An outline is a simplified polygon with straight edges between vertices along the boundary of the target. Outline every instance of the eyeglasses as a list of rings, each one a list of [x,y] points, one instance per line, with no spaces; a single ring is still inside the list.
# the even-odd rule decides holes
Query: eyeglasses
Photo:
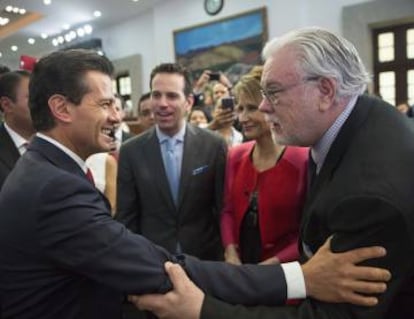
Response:
[[[306,83],[308,82],[317,81],[321,78],[319,76],[317,77],[311,77],[305,78],[298,82],[281,88],[275,89],[266,89],[264,88],[260,89],[261,94],[263,99],[265,99],[269,101],[273,106],[277,105],[279,101],[279,95],[293,88]]]

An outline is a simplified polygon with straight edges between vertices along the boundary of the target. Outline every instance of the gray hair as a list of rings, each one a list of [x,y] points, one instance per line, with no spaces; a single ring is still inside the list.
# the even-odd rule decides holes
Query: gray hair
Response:
[[[272,56],[278,49],[289,46],[296,50],[298,58],[298,66],[309,77],[324,77],[333,78],[337,81],[338,85],[337,97],[343,97],[362,94],[366,89],[367,85],[371,80],[371,78],[362,62],[358,53],[354,46],[347,40],[326,30],[314,27],[310,27],[292,31],[279,38],[275,38],[267,43],[262,52],[263,59],[266,60]]]

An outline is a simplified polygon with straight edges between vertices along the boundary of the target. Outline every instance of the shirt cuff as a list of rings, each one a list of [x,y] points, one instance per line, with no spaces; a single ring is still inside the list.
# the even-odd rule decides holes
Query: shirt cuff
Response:
[[[290,262],[281,264],[285,277],[287,288],[287,299],[302,299],[306,298],[306,288],[303,273],[300,264],[297,262]]]

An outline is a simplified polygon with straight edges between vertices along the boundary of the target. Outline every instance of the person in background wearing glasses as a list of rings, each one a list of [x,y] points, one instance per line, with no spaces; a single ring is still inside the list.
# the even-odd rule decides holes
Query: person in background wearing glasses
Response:
[[[255,318],[290,319],[295,318],[318,319],[352,318],[357,319],[414,318],[412,306],[414,293],[414,165],[414,128],[408,118],[400,115],[395,107],[375,97],[363,95],[370,78],[354,46],[344,38],[319,28],[306,28],[293,31],[269,42],[263,51],[265,63],[261,83],[265,97],[259,108],[266,116],[270,123],[275,140],[281,144],[311,147],[309,164],[311,179],[301,223],[300,239],[301,258],[305,261],[321,248],[326,239],[332,236],[330,247],[335,251],[345,251],[363,246],[380,245],[386,248],[388,254],[383,258],[366,261],[362,265],[388,268],[392,274],[386,290],[378,299],[374,307],[362,307],[351,304],[322,302],[308,297],[296,307],[261,307],[247,308],[229,305],[207,296],[196,294],[197,288],[185,279],[179,268],[170,272],[179,287],[185,286],[185,293],[178,289],[171,299],[170,295],[164,297],[172,308],[172,299],[178,303],[183,300],[192,305],[192,312],[183,312],[180,318],[196,318],[209,319],[236,318],[240,319]],[[155,306],[148,297],[140,300],[141,306]],[[173,314],[163,318],[176,318]]]
[[[272,138],[270,127],[265,120],[264,114],[259,111],[258,107],[262,99],[260,91],[260,80],[262,73],[262,66],[253,68],[250,73],[242,77],[233,90],[237,101],[236,112],[245,137],[250,141],[234,147],[229,150],[226,172],[224,206],[221,216],[221,229],[226,261],[234,264],[249,263],[273,264],[295,260],[299,257],[298,246],[298,239],[300,216],[305,197],[308,148],[279,145]]]

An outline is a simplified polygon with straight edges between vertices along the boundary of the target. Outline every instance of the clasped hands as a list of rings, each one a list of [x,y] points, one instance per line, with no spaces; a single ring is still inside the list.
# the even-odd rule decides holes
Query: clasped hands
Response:
[[[373,258],[383,257],[386,253],[385,249],[381,247],[360,248],[342,253],[332,253],[330,249],[330,238],[325,243],[308,262],[302,265],[306,285],[307,295],[319,300],[332,303],[350,303],[363,306],[375,306],[378,302],[378,298],[372,295],[385,292],[386,288],[386,282],[392,278],[389,271],[384,269],[356,265],[363,261]],[[152,312],[162,319],[199,319],[204,298],[204,294],[188,277],[182,268],[177,264],[166,262],[165,269],[173,285],[173,290],[165,294],[132,295],[128,296],[129,301],[142,310],[147,310]]]

